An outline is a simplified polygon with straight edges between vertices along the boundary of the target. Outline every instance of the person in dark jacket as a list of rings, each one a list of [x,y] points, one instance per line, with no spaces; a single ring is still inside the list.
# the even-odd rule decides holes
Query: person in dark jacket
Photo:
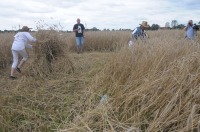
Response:
[[[193,28],[194,30],[194,36],[197,36],[197,32],[199,29],[198,25],[194,24]]]
[[[76,23],[73,28],[73,32],[75,32],[76,42],[76,46],[77,52],[78,54],[83,52],[84,41],[85,35],[84,37],[85,29],[84,25],[80,23],[80,19],[78,17],[77,21],[77,25]]]

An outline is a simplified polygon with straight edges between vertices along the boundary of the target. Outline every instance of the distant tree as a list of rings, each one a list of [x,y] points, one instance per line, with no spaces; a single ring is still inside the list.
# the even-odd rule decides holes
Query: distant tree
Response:
[[[182,28],[186,27],[182,24],[178,24],[180,25],[176,26],[176,28],[180,29],[184,29]]]
[[[153,25],[149,28],[152,30],[157,30],[161,27],[157,24],[151,24]]]
[[[166,29],[170,28],[170,23],[168,22],[165,23],[165,28],[168,28]]]
[[[100,30],[95,27],[94,27],[90,30],[94,31],[98,31]]]
[[[197,23],[200,24],[200,21]]]
[[[178,21],[176,20],[172,20],[171,25],[172,28],[176,28],[178,25]]]

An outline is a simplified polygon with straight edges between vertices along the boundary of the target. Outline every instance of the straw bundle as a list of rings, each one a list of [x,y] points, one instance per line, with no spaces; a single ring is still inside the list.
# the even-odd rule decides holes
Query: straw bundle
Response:
[[[6,33],[4,34],[0,34],[0,52],[1,50],[0,55],[0,69],[3,69],[7,68],[12,62],[11,46],[12,42],[14,37],[13,38],[14,34],[12,33]],[[2,71],[4,70],[0,70]]]
[[[32,74],[35,74],[40,76],[43,77],[49,76],[52,72],[56,73],[60,73],[60,72],[64,73],[69,72],[73,70],[73,65],[69,57],[66,52],[67,51],[66,44],[62,38],[60,38],[59,33],[53,30],[47,30],[49,31],[41,30],[36,33],[36,37],[38,41],[36,44],[34,51],[35,56],[33,62],[31,66]]]

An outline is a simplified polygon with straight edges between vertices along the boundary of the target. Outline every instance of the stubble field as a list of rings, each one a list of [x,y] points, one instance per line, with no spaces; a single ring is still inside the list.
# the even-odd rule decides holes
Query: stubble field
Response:
[[[91,32],[86,32],[85,50],[83,54],[77,54],[75,51],[75,42],[73,33],[59,33],[55,31],[39,31],[33,34],[40,41],[33,50],[28,50],[29,55],[29,59],[22,69],[22,74],[16,73],[17,80],[9,80],[10,66],[12,62],[12,57],[10,49],[13,39],[14,33],[6,33],[0,34],[0,131],[7,131],[11,132],[22,131],[38,131],[85,132],[92,131],[127,132],[143,132],[196,131],[200,130],[200,46],[200,36],[193,42],[184,38],[184,31],[180,30],[160,30],[158,31],[147,31],[150,37],[146,42],[138,41],[132,48],[128,47],[128,42],[131,33],[127,31]]]

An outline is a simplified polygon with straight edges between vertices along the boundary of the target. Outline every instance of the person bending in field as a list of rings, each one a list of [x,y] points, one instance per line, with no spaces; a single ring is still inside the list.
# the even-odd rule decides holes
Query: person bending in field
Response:
[[[138,24],[141,26],[135,28],[132,33],[132,37],[130,41],[129,42],[129,46],[132,46],[138,39],[139,38],[143,40],[146,40],[144,39],[148,37],[148,36],[145,32],[145,30],[149,28],[151,26],[149,26],[147,21],[143,21],[142,24]]]
[[[15,79],[17,78],[14,76],[14,72],[16,71],[20,73],[21,73],[21,68],[28,58],[28,55],[26,51],[26,48],[32,48],[32,45],[27,43],[30,42],[36,42],[36,38],[32,37],[30,33],[29,34],[30,28],[26,27],[28,26],[23,26],[20,32],[17,33],[14,37],[14,41],[12,45],[11,51],[12,51],[13,58],[13,62],[11,68],[10,79],[14,80]],[[18,66],[18,55],[21,55],[23,57]]]

